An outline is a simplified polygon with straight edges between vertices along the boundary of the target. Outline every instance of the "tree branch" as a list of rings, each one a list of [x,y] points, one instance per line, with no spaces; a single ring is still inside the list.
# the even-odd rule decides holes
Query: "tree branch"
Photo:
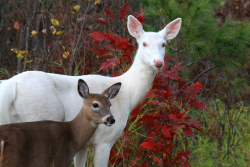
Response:
[[[192,83],[194,82],[200,77],[207,72],[215,68],[226,64],[220,64],[222,65],[218,65],[205,70],[201,73],[194,79],[188,83],[187,82],[186,86],[185,86],[181,89],[184,89]]]

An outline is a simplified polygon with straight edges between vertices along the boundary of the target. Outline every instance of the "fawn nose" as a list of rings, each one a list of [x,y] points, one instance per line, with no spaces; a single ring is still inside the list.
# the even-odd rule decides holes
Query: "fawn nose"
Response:
[[[107,120],[110,124],[114,124],[115,122],[115,120],[113,116],[111,116],[107,118]]]
[[[155,67],[160,68],[163,66],[163,61],[159,60],[154,60],[154,63]]]

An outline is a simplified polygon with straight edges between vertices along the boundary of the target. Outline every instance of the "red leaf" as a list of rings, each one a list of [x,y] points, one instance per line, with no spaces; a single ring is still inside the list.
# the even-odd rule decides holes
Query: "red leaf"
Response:
[[[154,89],[150,89],[145,97],[146,97],[150,98],[155,97],[154,92],[155,90]]]
[[[153,160],[154,162],[160,164],[158,165],[163,166],[163,162],[157,157],[156,157],[153,155],[148,155],[149,158],[153,158]]]
[[[148,167],[148,161],[147,160],[145,161],[144,162],[140,164],[140,167]]]
[[[169,78],[173,80],[176,80],[181,79],[178,74],[177,72],[179,71],[183,71],[181,70],[185,69],[185,67],[181,67],[179,66],[183,63],[182,62],[175,65],[175,66],[169,69],[167,68],[168,64],[169,63],[165,63],[163,70],[163,71],[158,73],[158,75],[164,76],[165,78]]]
[[[112,77],[116,77],[120,75],[117,73],[110,73],[114,76]]]
[[[187,134],[189,136],[193,136],[193,132],[190,130],[188,126],[187,125],[184,129],[183,127],[183,132]]]
[[[151,140],[149,138],[147,141],[142,143],[140,146],[145,149],[148,150],[157,148],[156,144]]]
[[[120,15],[121,13],[120,17],[120,21],[125,17],[126,17],[128,12],[132,10],[131,9],[127,4],[123,9],[120,9]]]
[[[162,107],[164,107],[164,105],[160,102],[157,100],[153,100],[149,102],[149,103],[158,105]]]
[[[146,12],[145,10],[144,12],[143,8],[140,12],[139,16],[145,17],[144,16]]]
[[[115,21],[116,20],[114,16],[113,15],[112,11],[111,11],[108,9],[104,10],[105,14],[106,12],[107,17]]]
[[[108,26],[113,27],[115,26],[111,25],[102,19],[94,19],[96,20],[100,23],[105,25]]]
[[[98,51],[96,54],[102,55],[107,53],[110,52],[108,49],[104,48],[100,48],[98,49],[94,49],[91,51],[95,52],[93,51]]]
[[[109,34],[107,34],[103,32],[99,31],[96,31],[91,34],[89,35],[97,41],[99,40],[100,42],[106,39],[109,39]]]
[[[137,155],[135,159],[129,166],[130,167],[131,167],[135,166],[136,162],[140,157],[140,155]]]
[[[104,63],[102,63],[102,65],[100,69],[99,70],[99,71],[103,70],[104,72],[109,66],[109,68],[114,69],[114,68],[116,65],[116,63],[120,63],[120,61],[117,57],[112,59],[106,59],[108,60]]]
[[[69,40],[71,40],[72,43],[74,40],[73,36],[70,36],[66,35],[66,39]]]
[[[156,162],[161,166],[163,166],[163,162],[158,158],[154,156],[153,155],[153,160],[156,164]]]
[[[166,125],[164,126],[162,126],[161,131],[166,137],[170,138],[171,136],[170,132],[171,128]]]
[[[200,92],[203,87],[203,85],[198,82],[197,83],[193,83],[189,86],[186,87],[184,91],[185,91],[184,94],[185,95],[189,97],[193,96]]]
[[[186,81],[180,81],[178,86],[179,88],[180,89],[185,86],[186,86]]]

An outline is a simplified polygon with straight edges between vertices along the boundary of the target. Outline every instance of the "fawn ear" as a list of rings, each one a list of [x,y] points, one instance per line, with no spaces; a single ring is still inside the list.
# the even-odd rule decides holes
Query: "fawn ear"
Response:
[[[115,84],[110,87],[103,92],[102,95],[103,95],[109,98],[109,99],[113,99],[118,93],[120,89],[121,85],[121,83],[119,82]]]
[[[81,97],[85,99],[87,99],[89,95],[89,88],[85,81],[81,79],[79,79],[78,84],[78,92]]]
[[[181,18],[178,18],[174,20],[167,25],[164,29],[159,32],[161,34],[164,36],[165,40],[167,40],[175,38],[178,34],[180,30],[181,26],[182,20]]]
[[[134,16],[130,15],[128,16],[128,20],[127,24],[128,30],[131,36],[136,37],[134,38],[139,38],[144,32],[144,31],[141,24]]]

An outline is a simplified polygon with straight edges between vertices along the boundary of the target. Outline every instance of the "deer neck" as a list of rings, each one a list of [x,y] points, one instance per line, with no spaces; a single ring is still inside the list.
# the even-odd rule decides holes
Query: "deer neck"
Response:
[[[83,108],[81,110],[75,118],[71,121],[70,122],[71,129],[73,134],[74,142],[74,143],[77,147],[77,150],[79,150],[84,146],[85,146],[90,139],[94,133],[98,125],[90,120],[86,115],[86,113]]]
[[[143,60],[144,55],[138,50],[133,63],[131,67],[125,74],[120,77],[122,77],[122,81],[123,87],[127,87],[123,90],[130,90],[126,92],[129,97],[128,98],[130,101],[130,111],[136,107],[143,99],[151,87],[153,81],[156,74],[156,70],[152,67],[144,63]]]

